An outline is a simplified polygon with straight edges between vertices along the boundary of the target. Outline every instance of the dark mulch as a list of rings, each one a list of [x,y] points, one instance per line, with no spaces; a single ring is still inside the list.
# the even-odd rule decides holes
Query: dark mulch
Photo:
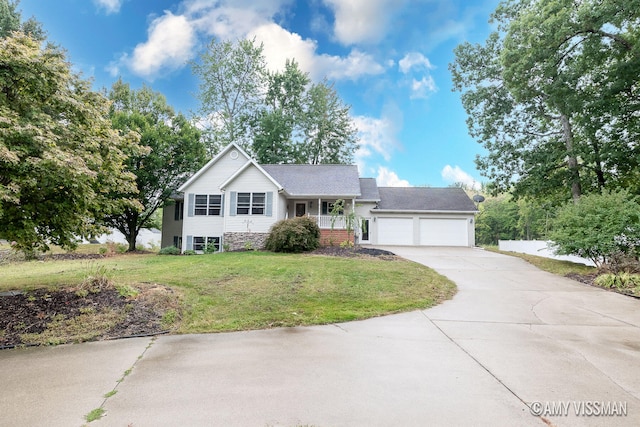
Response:
[[[113,288],[106,288],[95,292],[89,292],[86,296],[71,289],[65,289],[53,291],[41,289],[22,293],[14,292],[7,292],[0,294],[0,349],[34,344],[21,339],[21,334],[35,334],[42,333],[53,320],[61,315],[66,319],[72,319],[88,311],[98,312],[106,308],[125,313],[122,319],[113,327],[96,338],[98,340],[111,339],[130,336],[156,334],[164,331],[161,322],[163,310],[143,293],[135,298],[127,298],[119,295],[118,291]],[[170,291],[163,287],[166,293]]]
[[[323,246],[309,253],[315,255],[319,255],[343,257],[359,257],[364,256],[377,257],[382,259],[391,260],[396,259],[395,254],[389,251],[372,248],[354,247],[356,248],[348,248],[337,246]]]

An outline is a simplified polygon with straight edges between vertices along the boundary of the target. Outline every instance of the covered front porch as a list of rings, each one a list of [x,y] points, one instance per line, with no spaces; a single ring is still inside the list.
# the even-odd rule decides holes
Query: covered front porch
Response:
[[[320,229],[329,230],[346,230],[355,226],[352,223],[350,228],[345,215],[355,211],[355,199],[310,199],[296,200],[289,200],[287,212],[289,218],[296,217],[307,216],[315,219]],[[339,209],[338,212],[334,212],[336,209],[336,202],[344,200],[343,209]]]

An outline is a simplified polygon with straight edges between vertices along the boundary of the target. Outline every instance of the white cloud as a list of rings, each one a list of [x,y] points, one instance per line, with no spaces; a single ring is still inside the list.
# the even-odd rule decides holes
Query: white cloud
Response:
[[[399,130],[398,124],[390,117],[375,118],[364,116],[358,116],[353,118],[353,122],[358,130],[359,141],[360,145],[359,149],[359,153],[356,153],[356,157],[360,159],[371,156],[374,153],[382,156],[385,161],[389,161],[391,157],[392,152],[400,145],[397,139],[397,133]]]
[[[464,171],[457,165],[453,167],[447,164],[441,171],[441,175],[444,180],[453,184],[456,183],[460,183],[464,184],[468,188],[478,190],[481,188],[481,184],[477,181],[470,175]]]
[[[304,39],[298,34],[289,31],[274,22],[275,18],[292,0],[276,0],[255,2],[251,0],[226,0],[215,2],[204,0],[190,0],[182,4],[181,14],[175,15],[169,12],[152,22],[148,31],[149,37],[147,41],[139,44],[131,55],[126,54],[108,68],[113,75],[118,74],[120,66],[124,65],[137,75],[151,78],[165,70],[171,71],[181,67],[196,55],[195,47],[199,39],[214,37],[219,40],[234,40],[242,38],[255,38],[258,43],[263,43],[265,59],[271,71],[283,69],[286,59],[295,58],[303,71],[309,72],[312,79],[317,81],[324,77],[334,80],[350,79],[355,80],[364,75],[376,75],[385,72],[385,67],[377,62],[372,56],[355,49],[346,56],[318,54],[316,40]]]
[[[400,179],[398,175],[394,172],[384,167],[380,166],[378,169],[378,175],[376,179],[378,185],[384,187],[409,187],[410,185],[407,180]]]
[[[384,38],[394,13],[392,13],[402,7],[403,1],[395,0],[324,0],[324,3],[332,9],[335,14],[334,29],[334,35],[338,41],[346,45],[362,43],[374,43],[378,42]]]
[[[403,57],[398,63],[400,71],[406,75],[412,68],[424,68],[429,70],[434,68],[428,58],[421,53],[417,52],[410,52]]]
[[[185,65],[187,61],[193,57],[196,40],[194,30],[185,16],[173,14],[167,11],[164,15],[152,21],[148,31],[148,40],[136,46],[131,56],[125,55],[121,60],[136,74],[148,78],[153,78],[162,71],[177,69]],[[113,69],[118,68],[114,64]]]
[[[437,87],[435,82],[432,76],[429,75],[424,77],[420,80],[413,79],[411,86],[411,92],[410,99],[423,99],[427,98],[430,94],[437,91]]]
[[[104,9],[106,14],[118,13],[122,4],[122,0],[94,0],[94,2],[98,8]]]

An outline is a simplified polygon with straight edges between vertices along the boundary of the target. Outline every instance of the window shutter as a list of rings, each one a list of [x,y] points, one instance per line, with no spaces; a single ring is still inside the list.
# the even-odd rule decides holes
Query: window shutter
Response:
[[[266,193],[266,216],[272,216],[273,204],[273,192],[270,192]]]
[[[221,197],[221,203],[220,216],[224,216],[224,204],[225,194],[222,194]]]
[[[189,235],[187,237],[187,241],[186,250],[193,250],[193,236]]]
[[[188,195],[188,217],[193,217],[194,215],[195,195],[196,194],[190,193]]]
[[[236,214],[237,192],[230,192],[230,216],[235,216]]]

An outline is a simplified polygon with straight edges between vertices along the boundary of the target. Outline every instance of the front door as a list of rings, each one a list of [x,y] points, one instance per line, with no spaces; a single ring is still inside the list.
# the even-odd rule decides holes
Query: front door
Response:
[[[295,206],[295,216],[297,217],[301,217],[306,215],[306,202],[304,203],[296,203]]]

